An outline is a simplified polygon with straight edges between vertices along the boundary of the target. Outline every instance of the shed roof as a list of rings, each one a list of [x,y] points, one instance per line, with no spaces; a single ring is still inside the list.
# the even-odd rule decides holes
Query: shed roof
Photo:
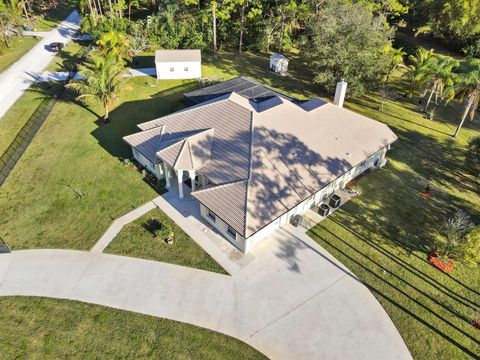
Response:
[[[201,50],[195,49],[175,49],[173,50],[157,50],[155,53],[155,62],[201,62]]]

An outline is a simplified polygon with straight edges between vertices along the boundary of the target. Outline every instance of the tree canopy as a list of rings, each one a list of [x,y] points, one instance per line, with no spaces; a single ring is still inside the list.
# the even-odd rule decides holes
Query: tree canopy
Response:
[[[392,59],[389,53],[381,50],[390,47],[393,31],[386,25],[385,18],[381,15],[375,15],[360,4],[350,4],[334,1],[326,1],[307,25],[307,31],[301,49],[314,73],[314,81],[330,92],[334,90],[336,82],[344,78],[349,84],[350,94],[362,94],[366,88],[374,86],[387,74]]]

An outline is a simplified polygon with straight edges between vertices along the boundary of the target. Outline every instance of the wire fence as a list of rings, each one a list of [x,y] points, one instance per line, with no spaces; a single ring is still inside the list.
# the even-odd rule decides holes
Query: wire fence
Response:
[[[63,94],[65,87],[62,87],[60,91],[53,96],[49,96],[44,98],[32,115],[18,133],[15,138],[6,150],[0,157],[0,186],[4,183],[8,176],[11,172],[45,121],[56,103],[59,97]]]
[[[11,250],[5,241],[0,237],[0,254],[3,253],[10,253],[11,251]]]

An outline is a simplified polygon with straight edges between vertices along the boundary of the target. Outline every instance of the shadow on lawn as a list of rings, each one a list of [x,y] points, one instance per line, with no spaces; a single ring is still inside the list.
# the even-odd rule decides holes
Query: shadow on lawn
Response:
[[[260,53],[256,54],[248,53],[241,55],[234,53],[221,53],[216,56],[210,55],[203,55],[202,60],[204,64],[219,69],[224,73],[230,74],[234,77],[239,76],[244,76],[249,77],[263,84],[277,89],[282,92],[289,93],[296,97],[308,99],[313,97],[326,96],[319,88],[312,83],[312,75],[308,73],[307,68],[298,55],[294,54],[288,54],[289,60],[289,70],[287,76],[281,76],[270,71],[269,66],[269,60],[270,54],[264,53]]]
[[[99,126],[91,133],[97,139],[99,144],[113,156],[122,158],[131,157],[131,148],[123,141],[122,137],[141,131],[137,126],[138,124],[152,120],[167,115],[184,107],[181,101],[183,97],[183,93],[190,91],[196,87],[196,82],[190,82],[183,85],[161,91],[153,95],[148,99],[136,101],[130,101],[122,103],[111,112],[109,117],[110,121],[108,124],[102,126],[100,121],[98,122]]]
[[[370,283],[358,278],[342,268],[341,266],[295,236],[294,234],[290,233],[293,239],[289,242],[287,254],[295,254],[297,250],[308,249],[316,253],[331,264],[339,269],[356,281],[360,282],[368,288],[374,293],[383,298],[398,308],[411,316],[455,346],[469,356],[476,357],[477,354],[467,347],[463,345],[433,325],[428,321],[418,314],[394,300]],[[432,315],[475,343],[479,343],[478,340],[448,320],[417,300],[394,284],[386,280],[369,268],[362,262],[357,261],[351,256],[347,254],[323,237],[318,232],[318,227],[309,231],[318,239],[327,244],[337,252],[360,267],[378,280],[383,282],[399,292],[409,300],[421,307]],[[389,271],[356,249],[353,249],[384,270]],[[294,262],[289,266],[295,270],[299,266],[289,257],[290,262]],[[446,308],[448,307],[442,304],[429,296],[429,299]],[[330,233],[338,239],[351,247],[353,247],[332,233]],[[465,317],[461,316],[453,312],[454,315],[459,317],[465,321]],[[394,275],[396,278],[406,282],[398,276]],[[411,285],[411,286],[418,291],[419,290]]]

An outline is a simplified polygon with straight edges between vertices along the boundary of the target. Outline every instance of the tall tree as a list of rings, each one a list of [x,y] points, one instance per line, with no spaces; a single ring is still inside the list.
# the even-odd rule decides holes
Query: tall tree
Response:
[[[411,54],[408,58],[410,64],[407,71],[406,75],[409,81],[408,96],[411,98],[416,91],[418,91],[423,84],[424,79],[424,75],[428,70],[428,68],[433,60],[434,55],[433,50],[426,50],[423,48],[419,48],[415,56]],[[425,94],[421,95],[424,96]]]
[[[431,95],[429,95],[424,108],[424,111],[426,111],[434,95],[435,95],[435,104],[439,96],[442,100],[444,96],[452,98],[455,93],[453,88],[455,81],[455,75],[453,70],[459,66],[459,61],[456,60],[450,57],[442,57],[434,56],[427,66],[423,69],[425,70],[422,75],[422,81],[426,84],[427,94],[429,90]]]
[[[112,54],[120,59],[128,60],[132,60],[132,52],[130,48],[130,42],[128,37],[124,34],[120,32],[114,30],[110,30],[109,32],[103,34],[99,40],[97,41],[98,51],[106,55],[108,54]]]
[[[124,71],[124,62],[118,58],[115,54],[111,53],[103,54],[93,51],[84,65],[80,65],[79,72],[83,79],[68,84],[67,87],[75,91],[79,94],[78,99],[89,97],[97,98],[101,103],[105,111],[104,122],[107,123],[109,118],[109,113],[112,106],[118,98],[122,86],[125,78],[122,76]]]
[[[363,93],[365,89],[375,87],[387,73],[390,60],[389,56],[383,53],[383,49],[391,44],[392,31],[387,26],[384,16],[375,16],[362,5],[358,4],[349,5],[339,1],[329,0],[318,10],[318,14],[309,21],[307,29],[307,35],[302,45],[301,49],[314,73],[314,81],[328,91],[333,91],[337,82],[343,78],[349,83],[350,94],[354,95]]]
[[[404,66],[404,57],[406,56],[406,52],[405,51],[404,52],[402,47],[398,48],[393,48],[390,44],[385,50],[386,54],[390,56],[390,62],[385,82],[388,84],[391,76],[394,70],[396,70],[396,69]]]
[[[457,95],[460,100],[465,106],[460,122],[453,136],[456,137],[461,129],[468,115],[472,121],[480,104],[480,59],[471,59],[467,64],[466,70],[459,76],[459,80],[457,86],[456,85]]]
[[[246,21],[251,19],[262,14],[262,5],[261,0],[237,0],[240,7],[239,22],[239,42],[238,49],[239,53],[242,53],[245,24]]]

